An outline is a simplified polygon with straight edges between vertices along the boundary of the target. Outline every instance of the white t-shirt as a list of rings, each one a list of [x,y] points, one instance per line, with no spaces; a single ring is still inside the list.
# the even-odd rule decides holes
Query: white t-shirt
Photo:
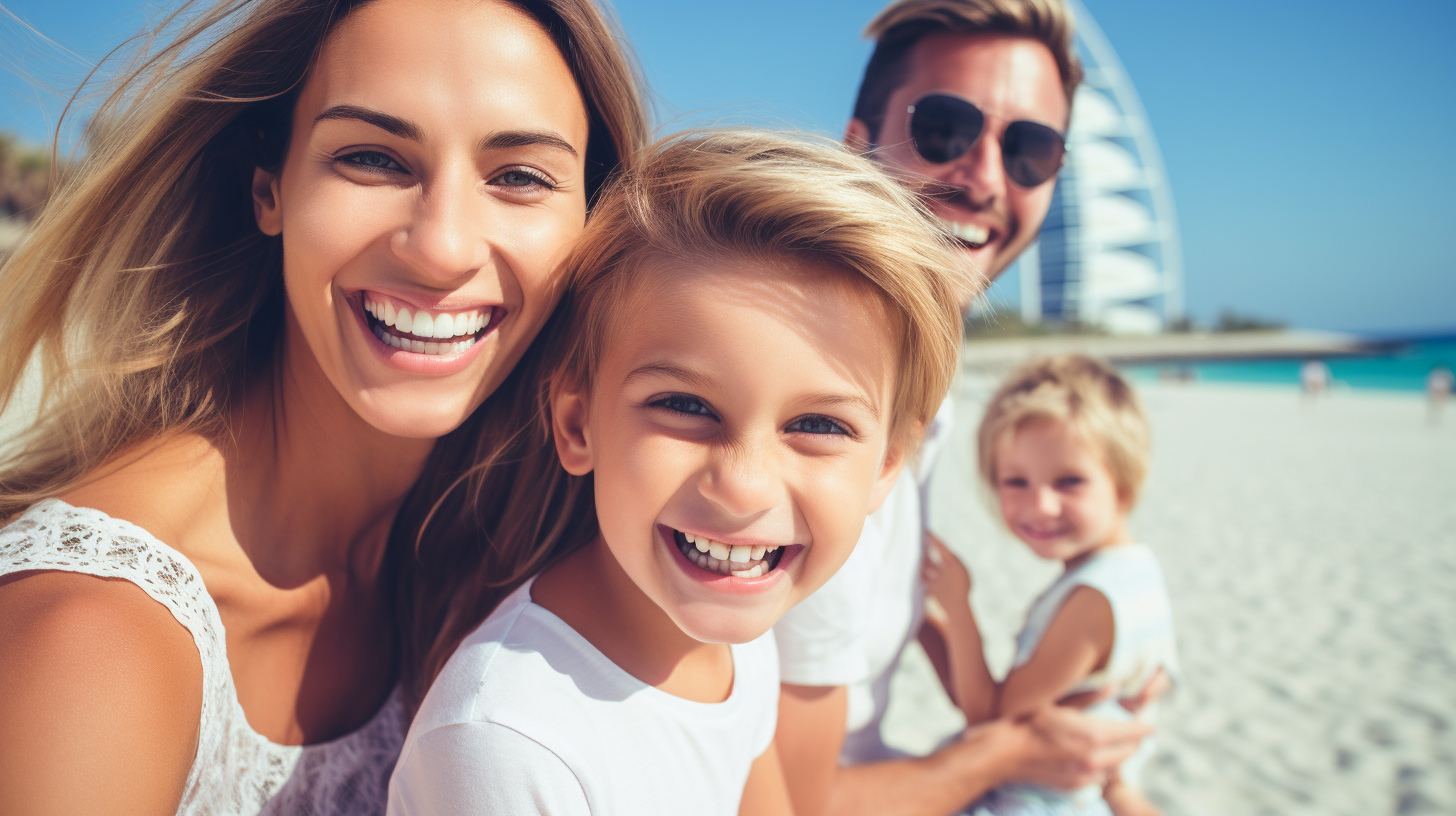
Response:
[[[683,814],[736,814],[752,762],[770,746],[776,722],[778,691],[777,657],[772,632],[747,644],[732,646],[735,680],[728,700],[711,705],[676,697],[640,681],[616,665],[565,622],[530,599],[531,580],[510,595],[457,649],[427,694],[407,736],[389,787],[388,815],[393,816],[432,814],[679,816]]]
[[[847,686],[846,738],[841,753],[842,764],[856,764],[888,758],[891,754],[881,739],[880,724],[888,705],[890,681],[904,648],[916,637],[923,618],[924,586],[919,576],[924,544],[926,479],[949,433],[954,405],[946,398],[928,429],[916,467],[904,470],[879,510],[869,517],[855,549],[839,572],[808,598],[789,611],[775,626],[782,682],[808,686]]]

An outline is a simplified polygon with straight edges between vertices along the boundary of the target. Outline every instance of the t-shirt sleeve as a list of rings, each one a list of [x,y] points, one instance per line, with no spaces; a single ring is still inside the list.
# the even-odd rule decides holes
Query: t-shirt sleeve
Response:
[[[540,814],[551,816],[589,816],[590,810],[582,785],[568,765],[546,746],[508,727],[488,722],[469,722],[438,727],[423,734],[407,748],[392,776],[389,789],[387,816],[526,816]]]
[[[856,550],[842,568],[823,586],[786,613],[773,628],[779,659],[780,678],[782,682],[807,686],[848,686],[865,681],[871,672],[865,642],[868,636],[865,599],[872,588],[867,585],[869,564],[860,563],[856,558],[863,550]]]

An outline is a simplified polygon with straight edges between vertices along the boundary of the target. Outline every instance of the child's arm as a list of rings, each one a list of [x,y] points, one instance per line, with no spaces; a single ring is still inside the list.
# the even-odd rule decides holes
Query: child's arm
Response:
[[[788,787],[778,755],[775,741],[752,764],[740,804],[739,816],[793,816],[793,810],[788,791]]]
[[[1110,604],[1102,593],[1090,587],[1082,586],[1074,590],[1063,603],[1029,661],[1011,672],[1000,685],[993,715],[1005,717],[1019,717],[1062,698],[1079,682],[1103,666],[1111,653],[1114,635],[1114,620]]]
[[[961,708],[970,725],[994,718],[996,684],[985,662],[982,639],[969,602],[971,579],[969,572],[955,555],[932,534],[927,533],[926,563],[923,572],[929,597],[938,603],[943,614],[934,623],[943,652],[942,665],[936,665],[944,683],[948,677],[947,690],[955,703]]]
[[[998,717],[1019,717],[1058,700],[1074,686],[1104,664],[1111,651],[1114,630],[1111,606],[1100,592],[1088,587],[1079,587],[1065,600],[1030,661],[1013,671],[1001,684],[996,683],[986,666],[981,635],[969,603],[971,577],[959,560],[935,536],[927,534],[929,545],[924,573],[929,594],[945,611],[939,624],[952,683],[952,697],[971,725]]]

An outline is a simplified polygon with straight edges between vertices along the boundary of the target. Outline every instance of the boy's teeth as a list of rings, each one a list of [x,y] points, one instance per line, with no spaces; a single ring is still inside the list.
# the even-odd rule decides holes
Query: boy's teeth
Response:
[[[701,553],[708,553],[710,548],[709,540],[702,538],[696,538],[695,541],[692,537],[688,537],[694,541],[694,547]]]
[[[726,545],[716,541],[710,541],[709,546],[709,552],[712,558],[722,561],[730,560],[730,548]]]
[[[766,546],[756,545],[751,548],[750,559],[753,560],[761,560],[767,550]]]
[[[744,545],[733,545],[730,549],[730,555],[729,560],[736,563],[747,563],[750,559],[751,547]]]

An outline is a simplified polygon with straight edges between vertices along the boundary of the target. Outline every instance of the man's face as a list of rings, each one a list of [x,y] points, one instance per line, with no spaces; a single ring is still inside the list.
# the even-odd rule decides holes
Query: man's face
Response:
[[[908,79],[891,94],[873,155],[893,172],[920,181],[931,181],[931,209],[950,226],[980,271],[993,280],[1033,241],[1048,210],[1054,186],[1054,178],[1032,188],[1021,187],[1007,177],[1002,161],[1001,140],[1008,123],[1026,119],[1065,132],[1069,111],[1057,65],[1048,47],[1036,40],[1016,36],[936,34],[922,39],[911,51]],[[908,108],[930,92],[947,92],[972,102],[987,115],[980,139],[963,156],[942,164],[930,164],[917,154],[909,133]],[[849,130],[850,140],[870,140],[862,122],[853,120]]]

